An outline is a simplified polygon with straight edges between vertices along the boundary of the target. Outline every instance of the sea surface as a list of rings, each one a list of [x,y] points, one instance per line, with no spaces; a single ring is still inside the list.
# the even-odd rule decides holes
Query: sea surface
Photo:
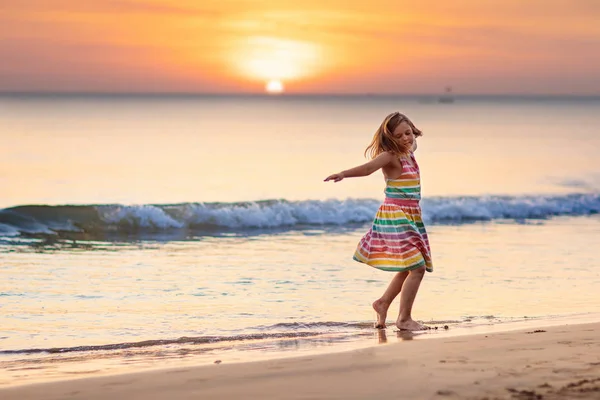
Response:
[[[330,352],[413,339],[600,320],[600,112],[600,98],[463,96],[444,104],[431,96],[343,96],[41,95],[4,94],[0,98],[0,386],[173,366],[236,362]],[[383,198],[384,181],[381,174],[324,183],[325,176],[366,162],[363,152],[385,115],[396,110],[406,113],[423,132],[416,154],[422,173],[424,219],[430,235],[435,271],[425,276],[412,315],[434,328],[417,336],[397,333],[392,325],[398,310],[397,302],[390,308],[387,331],[374,330],[371,302],[381,295],[392,275],[352,261],[352,254]]]

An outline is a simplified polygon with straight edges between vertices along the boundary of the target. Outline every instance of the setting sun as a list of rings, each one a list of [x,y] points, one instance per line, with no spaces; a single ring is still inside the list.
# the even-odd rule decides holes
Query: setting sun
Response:
[[[239,44],[231,54],[231,63],[236,66],[237,70],[240,75],[253,80],[269,81],[265,90],[271,93],[283,91],[282,80],[296,80],[315,75],[322,63],[318,61],[322,59],[319,45],[309,42],[271,37],[256,36],[247,38]]]
[[[270,80],[266,85],[265,89],[267,93],[274,94],[278,94],[284,92],[284,87],[283,83],[279,80]]]

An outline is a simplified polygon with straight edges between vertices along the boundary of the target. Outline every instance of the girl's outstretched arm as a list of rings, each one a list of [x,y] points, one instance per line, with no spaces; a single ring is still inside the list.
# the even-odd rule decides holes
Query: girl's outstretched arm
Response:
[[[396,157],[393,153],[385,152],[380,154],[372,160],[362,165],[328,176],[324,181],[328,181],[333,180],[334,182],[338,182],[345,178],[367,176],[385,166],[395,159]]]

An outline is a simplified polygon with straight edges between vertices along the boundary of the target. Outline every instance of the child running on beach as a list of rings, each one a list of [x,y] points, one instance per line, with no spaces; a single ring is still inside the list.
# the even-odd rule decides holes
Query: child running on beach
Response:
[[[416,138],[423,134],[406,116],[398,112],[394,112],[386,117],[375,134],[364,155],[370,155],[371,161],[359,166],[329,176],[324,180],[338,182],[346,178],[367,176],[382,168],[386,184],[385,189],[385,200],[378,209],[371,227],[360,241],[354,254],[353,259],[384,271],[396,272],[384,294],[372,304],[377,314],[376,328],[385,328],[388,307],[400,293],[400,311],[396,323],[397,329],[414,331],[427,329],[427,327],[413,320],[411,314],[413,304],[425,271],[432,272],[433,268],[428,237],[422,219],[419,203],[421,196],[419,167],[413,154],[417,147]]]

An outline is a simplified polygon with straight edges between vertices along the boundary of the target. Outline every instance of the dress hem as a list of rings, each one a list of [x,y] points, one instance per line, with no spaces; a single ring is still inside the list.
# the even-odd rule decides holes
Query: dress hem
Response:
[[[384,267],[380,267],[371,265],[367,262],[361,260],[354,256],[353,255],[353,260],[379,270],[389,272],[402,272],[414,270],[423,267],[423,265],[417,265],[409,267],[401,268],[403,267],[390,267],[388,268]],[[433,268],[425,266],[426,273],[427,272],[431,273],[433,272]]]

